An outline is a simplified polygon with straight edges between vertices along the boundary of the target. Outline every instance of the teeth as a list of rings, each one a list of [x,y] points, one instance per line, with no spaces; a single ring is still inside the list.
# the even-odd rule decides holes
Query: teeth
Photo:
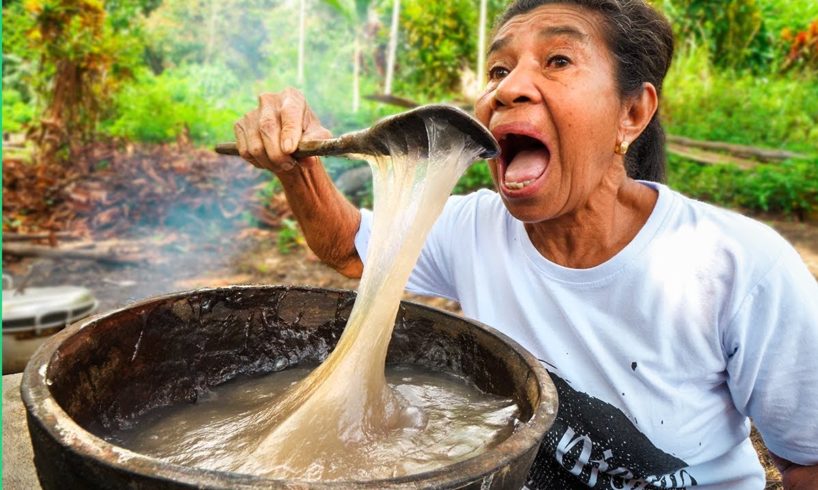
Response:
[[[517,190],[521,189],[532,183],[536,179],[532,179],[521,182],[506,181],[505,184],[507,188]]]

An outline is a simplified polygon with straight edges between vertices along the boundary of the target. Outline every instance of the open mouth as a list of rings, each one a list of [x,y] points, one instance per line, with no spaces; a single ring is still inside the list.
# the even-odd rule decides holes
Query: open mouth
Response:
[[[546,172],[550,158],[550,152],[545,144],[540,140],[534,137],[526,135],[509,133],[501,137],[499,141],[501,152],[500,158],[502,165],[501,171],[502,177],[501,182],[508,190],[520,190],[528,186],[537,180]]]

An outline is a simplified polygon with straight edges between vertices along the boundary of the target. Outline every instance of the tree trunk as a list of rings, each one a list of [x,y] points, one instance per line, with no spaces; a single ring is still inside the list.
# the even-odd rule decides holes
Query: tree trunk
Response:
[[[41,257],[48,258],[69,259],[90,260],[107,263],[116,264],[125,264],[138,263],[143,261],[144,257],[134,254],[119,254],[110,250],[89,250],[67,249],[60,249],[37,245],[31,245],[16,243],[9,243],[3,245],[3,254],[11,255],[21,257]]]
[[[360,28],[357,28],[355,35],[354,46],[353,77],[352,113],[358,113],[360,102],[360,88],[359,83],[360,61]]]
[[[303,87],[304,81],[305,36],[305,22],[306,0],[300,0],[299,11],[299,30],[298,51],[297,80],[298,84]]]
[[[393,6],[392,17],[388,50],[386,78],[384,88],[384,94],[389,95],[391,94],[396,54],[399,25],[400,0],[393,0]]]
[[[208,33],[205,56],[205,64],[210,64],[214,55],[216,42],[216,26],[218,15],[218,2],[221,0],[210,0],[209,5]]]
[[[52,164],[57,162],[57,154],[64,145],[73,143],[75,139],[79,139],[79,126],[76,122],[76,112],[81,101],[82,93],[81,68],[69,60],[59,60],[56,65],[51,101],[41,119],[37,144],[36,159],[40,164]]]
[[[479,29],[478,40],[477,69],[475,80],[477,85],[475,93],[480,93],[485,83],[485,70],[486,28],[487,6],[487,0],[481,0],[480,5],[479,22],[478,31]]]

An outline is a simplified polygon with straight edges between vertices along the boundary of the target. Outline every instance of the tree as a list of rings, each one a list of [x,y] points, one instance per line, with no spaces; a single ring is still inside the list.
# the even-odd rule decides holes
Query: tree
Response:
[[[355,33],[353,54],[353,77],[352,100],[352,110],[354,114],[359,110],[360,104],[360,82],[361,54],[363,33],[372,3],[372,0],[324,0],[325,3],[340,13],[349,21],[353,28]]]
[[[680,40],[695,40],[704,42],[710,53],[710,57],[715,65],[722,68],[741,69],[750,69],[764,72],[775,59],[773,39],[766,27],[764,15],[759,0],[727,0],[720,2],[714,2],[710,0],[656,0],[656,5],[662,9],[672,21],[676,38]]]
[[[306,30],[305,26],[306,8],[306,0],[299,0],[299,27],[298,50],[297,80],[300,85],[304,85],[304,64],[305,50],[304,50]]]
[[[397,42],[399,27],[400,5],[400,0],[393,0],[392,18],[391,21],[387,60],[386,75],[384,85],[384,93],[387,95],[391,94],[393,74],[394,74],[394,67],[396,59]]]
[[[480,0],[480,6],[478,26],[478,46],[477,61],[476,78],[475,82],[478,90],[476,92],[482,87],[485,82],[486,30],[487,0]]]
[[[226,66],[243,79],[259,80],[266,76],[270,59],[267,53],[269,46],[275,42],[265,24],[265,18],[289,15],[290,6],[285,3],[275,0],[164,0],[159,8],[146,21],[147,41],[152,71],[158,74],[164,69],[191,64],[208,64],[216,66]]]
[[[24,12],[28,22],[26,32],[27,48],[38,60],[37,74],[34,80],[34,88],[44,108],[36,133],[37,159],[44,164],[57,161],[58,151],[74,148],[94,135],[99,120],[112,106],[112,97],[123,81],[131,77],[134,65],[140,61],[141,46],[138,27],[131,28],[140,21],[138,16],[126,17],[121,11],[149,10],[150,2],[130,1],[112,2],[110,14],[102,0],[29,0],[24,3]]]

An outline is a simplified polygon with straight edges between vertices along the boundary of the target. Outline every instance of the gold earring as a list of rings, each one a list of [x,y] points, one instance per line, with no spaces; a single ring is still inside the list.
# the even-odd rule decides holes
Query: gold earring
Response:
[[[623,140],[622,142],[618,144],[615,150],[615,153],[621,155],[625,155],[627,152],[629,147],[629,143],[627,140]]]

